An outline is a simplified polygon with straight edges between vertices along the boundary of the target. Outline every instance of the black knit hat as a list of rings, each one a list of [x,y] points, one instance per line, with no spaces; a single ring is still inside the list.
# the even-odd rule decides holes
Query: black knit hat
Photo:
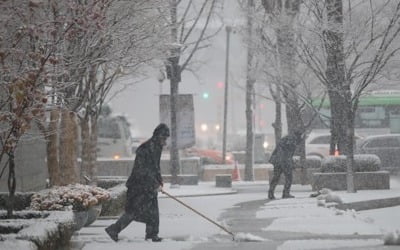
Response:
[[[170,132],[168,126],[166,124],[162,123],[158,125],[155,129],[153,133],[154,138],[155,137],[159,137],[163,136],[164,137],[168,137],[170,136]]]

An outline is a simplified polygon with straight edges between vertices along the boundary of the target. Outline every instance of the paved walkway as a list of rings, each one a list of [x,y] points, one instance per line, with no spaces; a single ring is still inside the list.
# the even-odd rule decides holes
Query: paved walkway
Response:
[[[382,228],[386,225],[380,225],[355,212],[351,207],[363,204],[362,208],[376,208],[377,204],[385,204],[385,206],[397,206],[392,210],[388,210],[396,221],[400,213],[400,179],[392,178],[390,190],[365,190],[354,193],[340,191],[334,192],[341,199],[348,210],[329,209],[330,203],[319,206],[316,198],[310,198],[311,189],[309,185],[293,185],[292,190],[295,199],[279,199],[271,201],[266,198],[268,182],[234,182],[232,188],[216,188],[213,182],[200,183],[196,186],[180,186],[180,188],[171,188],[167,183],[165,191],[188,202],[235,233],[245,232],[252,235],[248,238],[259,237],[264,241],[249,241],[245,240],[233,241],[229,235],[203,219],[184,208],[182,209],[164,195],[160,194],[160,204],[164,204],[161,212],[162,227],[160,233],[169,239],[157,245],[145,242],[142,237],[144,228],[139,224],[130,225],[121,235],[121,241],[117,243],[111,241],[104,233],[104,227],[114,222],[115,218],[102,219],[97,221],[90,227],[82,229],[72,237],[73,249],[95,250],[116,248],[121,249],[154,249],[173,250],[190,249],[194,250],[211,249],[242,249],[253,250],[276,249],[282,250],[291,249],[355,249],[400,249],[399,246],[388,247],[383,245],[383,233]],[[282,186],[278,186],[275,196],[280,197]],[[192,198],[192,196],[201,196],[204,198]],[[371,213],[379,209],[365,211]],[[400,222],[396,228],[400,229]]]

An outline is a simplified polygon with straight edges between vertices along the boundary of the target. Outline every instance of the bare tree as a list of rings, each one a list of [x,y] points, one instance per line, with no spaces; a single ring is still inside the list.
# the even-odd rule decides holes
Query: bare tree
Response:
[[[170,28],[170,38],[168,46],[168,53],[166,63],[166,68],[167,76],[170,81],[170,92],[171,136],[170,159],[171,174],[172,176],[171,184],[178,184],[178,179],[177,177],[180,167],[179,151],[177,143],[177,99],[179,91],[179,84],[181,81],[181,75],[184,70],[190,70],[189,65],[193,60],[198,51],[207,47],[207,41],[216,34],[215,30],[211,32],[207,29],[215,16],[215,12],[218,5],[219,0],[203,0],[199,1],[189,0],[185,1],[177,0],[170,0],[168,25]]]
[[[54,159],[50,174],[52,186],[74,182],[91,180],[92,184],[96,182],[96,173],[95,166],[97,142],[97,120],[100,114],[102,106],[109,94],[111,88],[115,86],[118,78],[126,76],[133,77],[139,73],[142,65],[150,63],[152,59],[161,57],[162,48],[156,44],[161,44],[162,36],[159,30],[165,30],[162,24],[162,15],[156,9],[163,5],[157,0],[150,1],[95,0],[82,3],[76,1],[74,11],[65,11],[62,5],[52,4],[54,16],[67,16],[74,17],[79,26],[62,45],[58,47],[58,54],[61,62],[55,71],[65,73],[60,77],[54,78],[53,88],[55,109],[51,112],[53,116],[48,126],[53,128],[46,133],[53,138],[51,145],[58,145],[57,138],[58,136],[61,150],[57,147],[48,147],[48,158]],[[81,145],[81,172],[78,173],[77,169],[78,142]],[[61,117],[57,116],[56,107],[62,107]],[[55,167],[57,157],[61,159],[59,168]],[[84,20],[76,19],[80,15],[84,16]],[[52,133],[53,129],[57,129],[57,133]],[[78,140],[80,130],[80,143]]]
[[[301,43],[302,49],[302,59],[327,89],[330,97],[332,138],[331,152],[337,144],[340,152],[347,155],[347,192],[354,192],[353,173],[353,152],[354,120],[359,98],[367,87],[379,79],[384,79],[385,69],[389,68],[400,48],[399,41],[400,24],[399,1],[383,1],[375,2],[364,0],[353,6],[351,0],[344,4],[342,0],[328,1],[323,2],[319,1],[305,1],[305,5],[312,17],[307,19]]]
[[[1,169],[0,178],[8,167],[8,183],[9,193],[8,216],[12,217],[14,195],[16,186],[15,159],[15,151],[21,138],[32,127],[32,121],[44,119],[47,96],[45,85],[51,78],[50,69],[58,63],[56,56],[56,48],[62,39],[52,39],[55,35],[52,28],[54,23],[48,20],[42,8],[43,3],[38,1],[2,1],[0,14],[1,32],[0,61],[1,66],[0,81],[0,144],[1,148],[0,161],[4,165]],[[75,25],[71,19],[63,18],[64,29],[60,34],[59,38],[65,38]]]
[[[141,69],[145,65],[151,64],[154,59],[162,57],[163,49],[163,44],[166,28],[162,25],[163,21],[164,13],[156,10],[162,6],[162,2],[158,0],[148,1],[126,1],[114,0],[107,12],[107,26],[106,33],[101,36],[108,46],[105,48],[101,46],[95,47],[101,55],[102,60],[90,68],[87,72],[83,81],[86,85],[88,90],[83,106],[85,111],[81,117],[82,135],[82,171],[81,175],[87,176],[94,184],[96,181],[95,161],[96,157],[97,133],[97,120],[99,117],[103,103],[110,98],[109,92],[112,88],[117,89],[117,80],[122,77],[128,77],[133,78],[141,73]],[[118,93],[118,89],[114,92]]]

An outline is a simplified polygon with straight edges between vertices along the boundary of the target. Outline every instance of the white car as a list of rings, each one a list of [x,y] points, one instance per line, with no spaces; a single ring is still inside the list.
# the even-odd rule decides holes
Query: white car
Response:
[[[308,136],[305,141],[305,144],[306,156],[317,156],[321,158],[323,158],[329,156],[330,141],[330,137],[331,137],[330,133],[319,133],[311,132]],[[361,137],[357,135],[355,135],[355,139],[357,140],[361,139]]]

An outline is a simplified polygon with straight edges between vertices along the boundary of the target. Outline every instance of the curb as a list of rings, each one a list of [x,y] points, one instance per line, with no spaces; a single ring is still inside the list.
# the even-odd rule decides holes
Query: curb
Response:
[[[176,197],[195,197],[208,196],[212,196],[225,195],[236,194],[237,192],[237,190],[233,190],[229,191],[208,193],[190,194],[181,194],[173,195]],[[159,198],[170,198],[165,195],[159,195]]]
[[[376,209],[388,207],[399,206],[400,204],[400,197],[391,197],[393,198],[376,199],[349,203],[339,204],[334,207],[343,210],[352,209],[356,211],[368,210],[372,209]]]

